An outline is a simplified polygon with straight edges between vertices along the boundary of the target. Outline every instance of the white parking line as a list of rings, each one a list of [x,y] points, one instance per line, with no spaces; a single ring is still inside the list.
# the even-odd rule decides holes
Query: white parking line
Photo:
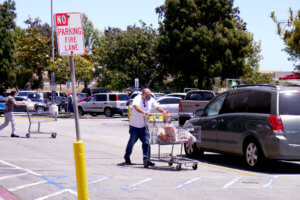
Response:
[[[67,192],[67,190],[62,190],[55,193],[51,193],[53,194],[48,195],[35,199],[36,200],[43,200],[56,196],[61,194],[65,192]]]
[[[41,176],[39,174],[32,171],[28,169],[22,168],[18,166],[8,163],[2,160],[0,160],[0,162],[4,164],[15,168],[15,169],[19,169],[27,172],[31,174],[33,174],[37,176]]]
[[[189,184],[198,180],[202,178],[199,177],[197,178],[195,178],[185,182],[175,187],[175,189],[180,189],[188,185]]]
[[[94,184],[111,178],[113,177],[104,177],[90,182],[88,182],[88,185]]]
[[[19,186],[15,188],[8,189],[8,191],[14,191],[26,188],[37,185],[42,184],[47,182],[49,181],[40,181],[38,182],[25,185]]]
[[[41,175],[28,169],[22,168],[18,166],[14,165],[2,160],[0,160],[0,162],[8,166],[10,166],[14,168],[14,169],[18,169],[28,172],[30,174],[37,175],[35,176],[41,177]],[[13,191],[25,188],[25,187],[29,187],[40,184],[47,182],[49,181],[41,181],[39,182],[30,184],[22,186],[21,186],[14,188],[8,189],[9,191]],[[78,197],[77,192],[76,192],[70,189],[66,189],[64,190]]]
[[[28,173],[24,173],[20,174],[17,174],[8,176],[0,177],[0,180],[3,180],[12,178],[21,176],[28,175]]]
[[[227,189],[228,188],[235,183],[240,179],[243,177],[237,177],[231,181],[223,186],[222,189]]]
[[[277,176],[272,176],[272,177],[268,179],[267,183],[262,186],[263,188],[267,188],[271,187],[271,186],[275,180],[275,179],[279,177]]]
[[[123,190],[129,190],[138,185],[151,180],[154,178],[148,178],[146,179],[145,179],[137,183],[127,186],[126,186],[120,189]]]

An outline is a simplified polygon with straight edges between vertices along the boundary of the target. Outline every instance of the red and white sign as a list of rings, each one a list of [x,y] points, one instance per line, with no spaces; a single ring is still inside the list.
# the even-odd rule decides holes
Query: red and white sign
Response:
[[[83,33],[82,22],[81,13],[75,12],[71,12],[73,13],[59,13],[55,14],[56,30],[57,39],[58,45],[58,52],[60,56],[71,56],[71,52],[73,52],[73,55],[83,55],[85,52],[84,37]]]

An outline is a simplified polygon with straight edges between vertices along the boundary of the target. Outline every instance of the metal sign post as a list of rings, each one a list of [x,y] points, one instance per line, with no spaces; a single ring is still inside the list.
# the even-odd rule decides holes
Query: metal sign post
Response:
[[[76,83],[75,72],[74,65],[73,52],[71,52],[70,60],[71,76],[72,85],[73,101],[75,118],[76,134],[77,141],[79,141],[81,138],[80,134],[79,121],[79,116],[78,111],[77,100]]]
[[[89,199],[88,194],[88,185],[86,167],[85,156],[84,143],[81,141],[78,110],[77,102],[76,83],[73,55],[84,55],[85,51],[83,32],[82,24],[81,13],[58,13],[55,15],[56,25],[56,29],[58,45],[58,52],[60,56],[70,56],[71,79],[72,83],[73,102],[74,108],[75,119],[76,135],[77,141],[73,144],[75,164],[76,174],[77,187],[78,197],[79,200],[85,200]]]

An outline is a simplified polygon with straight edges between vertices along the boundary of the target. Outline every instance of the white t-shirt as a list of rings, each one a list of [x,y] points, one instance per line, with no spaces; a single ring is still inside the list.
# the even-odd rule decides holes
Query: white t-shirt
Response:
[[[138,105],[142,110],[146,112],[150,112],[151,108],[157,108],[158,106],[158,104],[153,97],[148,101],[143,101],[141,93],[133,99],[131,115],[130,125],[135,127],[137,128],[141,128],[145,127],[145,120],[146,120],[143,114],[137,111],[134,107],[134,105]]]

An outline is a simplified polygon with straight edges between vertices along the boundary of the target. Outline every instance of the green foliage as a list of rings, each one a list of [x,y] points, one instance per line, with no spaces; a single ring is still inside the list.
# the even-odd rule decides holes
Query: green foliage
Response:
[[[70,57],[61,57],[56,60],[56,61],[52,63],[47,67],[44,69],[50,72],[55,72],[56,78],[56,82],[60,84],[64,84],[69,80],[71,80],[70,59]],[[92,63],[88,60],[81,56],[74,56],[74,65],[76,77],[77,82],[85,81],[87,82],[91,80],[93,76],[94,72],[94,64]]]
[[[121,76],[115,80],[122,80],[122,84],[117,88],[125,88],[134,85],[134,78],[139,78],[140,86],[153,87],[155,82],[161,83],[165,74],[165,67],[158,62],[157,52],[158,36],[155,30],[151,26],[147,28],[146,24],[141,22],[141,27],[133,26],[128,26],[126,31],[122,31],[119,29],[110,28],[106,30],[104,34],[100,39],[100,44],[96,51],[96,55],[99,56],[99,65],[103,67],[101,70],[116,72],[115,76]],[[110,85],[101,85],[107,87]],[[111,84],[116,86],[116,83]]]
[[[255,70],[251,72],[246,74],[244,77],[242,77],[243,84],[273,84],[274,82],[272,78],[273,74],[267,73],[261,73]]]
[[[16,80],[16,88],[21,89],[37,89],[43,87],[43,76],[45,69],[48,65],[50,60],[51,54],[50,55],[51,49],[51,40],[49,37],[41,35],[41,34],[37,28],[28,28],[24,30],[18,29],[16,30],[17,36],[17,43],[16,41],[17,47],[16,49],[18,53],[17,60],[18,66],[16,72],[17,79]]]
[[[85,47],[87,51],[87,52],[91,52],[95,47],[99,45],[99,40],[100,34],[98,30],[94,28],[92,21],[89,20],[86,14],[83,14],[82,16],[82,20],[84,35],[84,39]]]
[[[16,16],[15,11],[15,5],[14,1],[10,0],[7,0],[0,4],[0,93],[4,92],[8,87],[12,87],[13,86],[13,82],[15,78],[14,72],[16,64],[15,59],[15,33],[14,35],[15,24],[14,20]]]
[[[159,52],[162,63],[168,66],[168,71],[177,76],[180,75],[185,82],[185,86],[193,87],[196,82],[198,88],[204,88],[211,89],[214,77],[220,76],[223,80],[227,78],[237,78],[245,73],[245,68],[247,68],[247,64],[246,60],[250,57],[250,53],[252,48],[251,43],[253,39],[251,35],[245,31],[245,25],[242,20],[238,17],[239,10],[233,7],[233,1],[223,0],[188,0],[184,1],[174,0],[166,0],[165,6],[159,8],[160,16],[164,16],[160,29],[161,38],[159,46]]]
[[[284,42],[286,46],[285,50],[290,56],[289,60],[291,60],[297,63],[297,62],[299,63],[295,65],[295,69],[300,70],[300,63],[299,65],[300,57],[300,11],[299,9],[295,15],[294,15],[293,11],[290,7],[289,12],[289,18],[286,20],[278,20],[274,12],[271,13],[271,17],[276,24],[277,26],[277,32]]]

